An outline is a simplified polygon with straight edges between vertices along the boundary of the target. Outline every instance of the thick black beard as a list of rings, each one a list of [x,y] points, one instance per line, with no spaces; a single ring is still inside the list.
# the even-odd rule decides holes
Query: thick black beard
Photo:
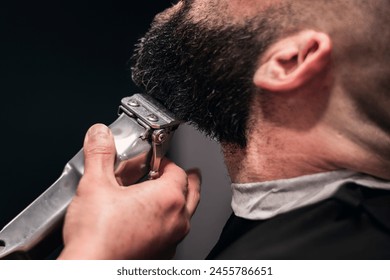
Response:
[[[132,77],[135,83],[145,91],[163,104],[180,119],[193,124],[207,135],[221,142],[233,144],[237,144],[243,148],[246,144],[246,134],[251,100],[255,91],[252,79],[260,55],[272,41],[274,33],[265,17],[255,19],[256,24],[249,22],[244,26],[238,27],[231,25],[218,30],[207,28],[199,24],[192,24],[186,18],[187,9],[182,9],[167,22],[163,24],[154,24],[139,44],[133,57],[135,63],[132,69]]]

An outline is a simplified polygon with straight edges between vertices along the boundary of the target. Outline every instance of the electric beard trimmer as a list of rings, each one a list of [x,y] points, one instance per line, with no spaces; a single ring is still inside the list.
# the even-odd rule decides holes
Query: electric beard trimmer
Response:
[[[129,97],[123,98],[118,113],[119,117],[109,126],[114,136],[117,153],[115,165],[115,175],[120,185],[129,185],[137,182],[145,178],[154,179],[158,177],[160,162],[166,153],[173,134],[180,122],[160,104],[150,97],[142,94],[136,94]],[[44,259],[56,248],[61,245],[61,229],[66,210],[76,192],[79,181],[84,171],[84,157],[82,149],[67,163],[61,176],[43,193],[0,231],[0,259]]]

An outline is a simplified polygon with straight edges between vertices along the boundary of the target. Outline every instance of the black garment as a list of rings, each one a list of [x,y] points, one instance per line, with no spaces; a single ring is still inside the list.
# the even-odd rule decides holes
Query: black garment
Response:
[[[337,259],[390,259],[390,191],[366,188],[353,183],[348,183],[340,188],[332,197],[321,202],[285,213],[266,220],[253,221],[237,217],[232,215],[225,226],[218,242],[206,259],[268,259],[272,260],[281,259]]]

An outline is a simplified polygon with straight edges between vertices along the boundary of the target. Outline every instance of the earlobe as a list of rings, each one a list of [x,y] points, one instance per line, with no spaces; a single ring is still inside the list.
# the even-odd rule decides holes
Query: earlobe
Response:
[[[264,55],[254,75],[254,83],[257,87],[274,92],[280,92],[294,90],[304,85],[323,71],[325,71],[330,61],[332,47],[330,37],[326,34],[310,30],[306,30],[283,39],[272,45]]]

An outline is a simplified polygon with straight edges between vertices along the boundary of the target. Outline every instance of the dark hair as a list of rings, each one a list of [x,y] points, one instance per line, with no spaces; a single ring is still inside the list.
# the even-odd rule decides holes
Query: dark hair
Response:
[[[329,34],[334,44],[333,65],[340,83],[349,93],[357,96],[355,100],[362,99],[362,104],[367,101],[367,92],[375,91],[383,95],[389,91],[389,19],[389,0],[281,0],[242,25],[227,24],[221,28],[214,28],[198,24],[191,24],[186,16],[191,3],[178,13],[167,23],[154,25],[141,41],[134,57],[133,80],[148,93],[160,101],[181,119],[195,124],[200,130],[222,142],[245,145],[248,125],[250,107],[255,90],[252,84],[252,78],[258,60],[262,54],[275,40],[304,29],[314,29]]]

